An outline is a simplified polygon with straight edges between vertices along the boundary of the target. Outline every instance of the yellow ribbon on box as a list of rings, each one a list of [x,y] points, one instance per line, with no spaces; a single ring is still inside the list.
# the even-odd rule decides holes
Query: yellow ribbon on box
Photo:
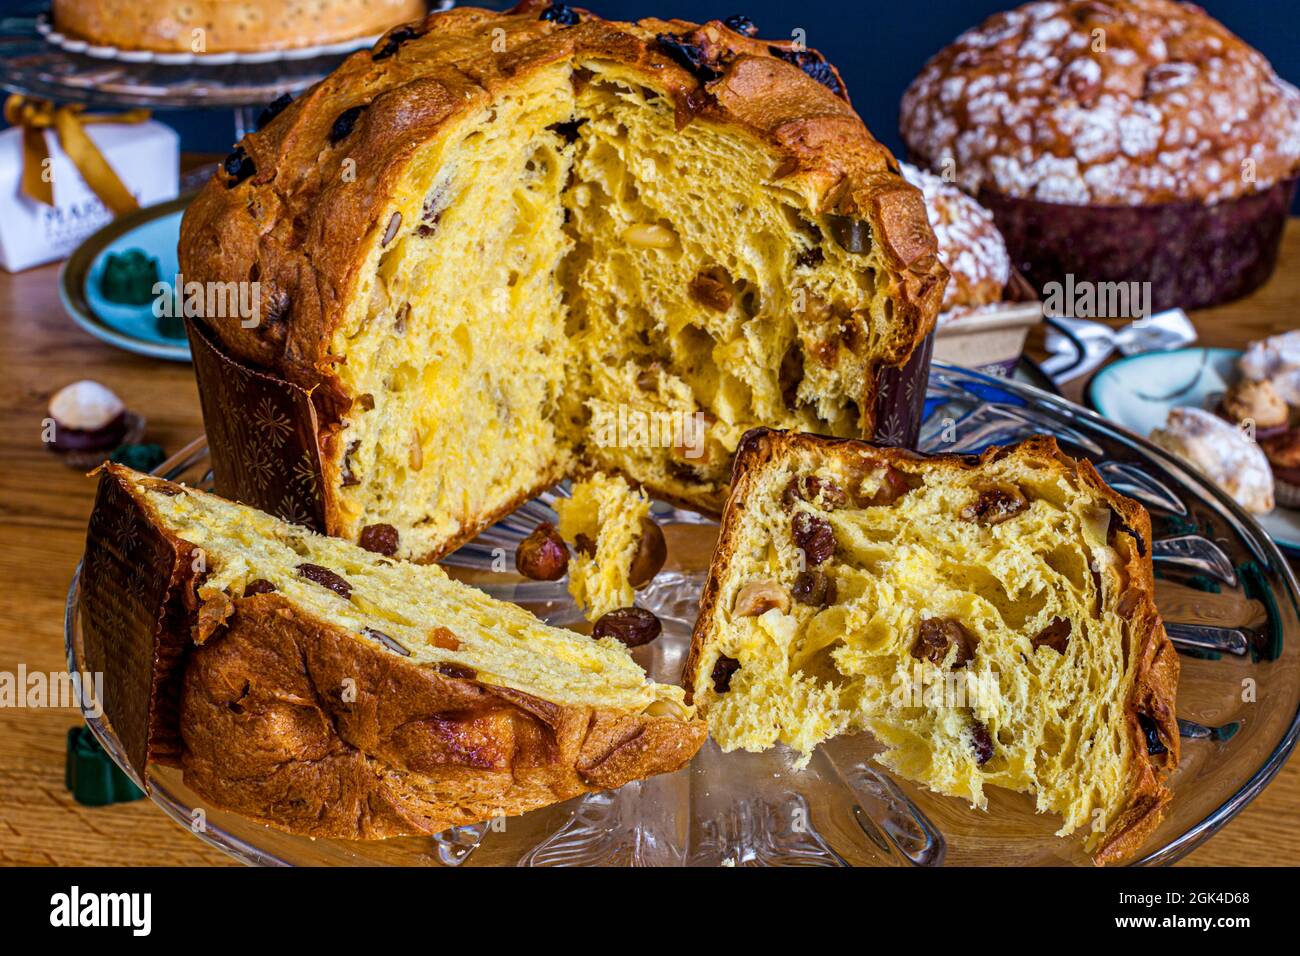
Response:
[[[6,122],[22,130],[23,146],[22,190],[35,201],[54,206],[53,183],[43,172],[49,153],[42,130],[53,129],[63,150],[90,188],[116,216],[138,209],[138,203],[117,175],[83,127],[95,123],[142,123],[150,118],[150,110],[136,109],[118,114],[85,114],[83,105],[56,105],[50,102],[15,94],[8,97],[3,108]]]

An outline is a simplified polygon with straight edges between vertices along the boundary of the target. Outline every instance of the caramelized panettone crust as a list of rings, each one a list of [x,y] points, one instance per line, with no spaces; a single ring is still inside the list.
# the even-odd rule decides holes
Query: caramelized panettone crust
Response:
[[[1141,205],[1179,201],[1212,203],[1262,191],[1300,172],[1300,93],[1276,75],[1264,57],[1195,5],[1167,0],[1046,0],[995,14],[932,57],[904,94],[900,126],[911,157],[932,169],[953,162],[959,184],[974,194],[985,188],[1010,197],[1076,205]]]
[[[332,43],[379,33],[394,25],[426,14],[425,0],[314,0],[310,4],[288,3],[278,0],[190,0],[177,3],[145,3],[138,0],[53,0],[54,24],[59,30],[97,45],[115,46],[121,49],[211,53],[277,50]],[[194,49],[201,37],[202,49]]]
[[[152,762],[182,767],[186,785],[212,804],[288,831],[318,837],[369,839],[421,834],[528,810],[686,765],[705,739],[705,725],[692,717],[679,688],[651,683],[620,644],[549,627],[526,611],[448,579],[439,568],[393,561],[194,490],[107,464],[102,472],[80,583],[87,661],[105,676],[102,706],[140,777]]]
[[[259,283],[262,316],[256,325],[209,316],[203,320],[224,354],[310,393],[320,449],[311,472],[325,531],[357,540],[368,522],[395,526],[402,557],[435,559],[581,464],[620,474],[651,492],[716,514],[725,498],[731,456],[743,432],[759,423],[854,436],[872,435],[878,374],[902,366],[933,327],[946,278],[920,196],[853,112],[835,71],[813,52],[755,39],[745,27],[655,20],[619,24],[559,5],[530,2],[507,14],[460,7],[394,31],[368,52],[359,53],[246,139],[186,212],[178,252],[187,281]],[[211,435],[215,418],[249,417],[237,448],[213,444],[218,474],[236,457],[247,481],[221,490],[275,511],[280,503],[259,481],[260,459],[282,453],[253,409],[218,409],[204,363],[195,359]],[[707,426],[702,457],[683,457],[679,446],[611,446],[593,437],[598,423],[623,409],[650,415],[701,415]]]
[[[919,455],[848,440],[756,429],[742,444],[683,679],[721,749],[763,750],[783,741],[807,759],[819,742],[842,733],[869,731],[886,747],[878,760],[901,775],[983,807],[985,786],[1007,787],[1034,795],[1037,810],[1063,816],[1062,835],[1081,829],[1096,863],[1115,862],[1134,853],[1160,822],[1171,794],[1162,781],[1178,763],[1179,733],[1174,707],[1179,665],[1154,603],[1150,518],[1141,506],[1109,489],[1089,462],[1070,459],[1048,436],[986,452],[979,458]]]

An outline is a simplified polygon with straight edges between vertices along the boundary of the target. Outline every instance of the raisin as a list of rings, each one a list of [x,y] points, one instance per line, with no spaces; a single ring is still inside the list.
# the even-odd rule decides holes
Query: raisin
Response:
[[[1068,619],[1056,618],[1030,641],[1034,650],[1045,645],[1061,654],[1066,652],[1072,628],[1072,623]]]
[[[813,475],[793,477],[783,493],[783,502],[788,509],[793,505],[796,499],[819,504],[829,510],[833,510],[846,504],[848,500],[847,494],[836,482]]]
[[[848,216],[833,214],[825,217],[832,238],[846,251],[853,254],[865,254],[871,252],[873,235],[870,224],[864,220]]]
[[[806,563],[813,566],[822,564],[834,553],[835,541],[833,530],[827,521],[807,512],[798,512],[792,520],[792,536],[794,544],[803,551]]]
[[[768,51],[774,56],[796,66],[813,79],[830,90],[838,96],[847,99],[847,95],[834,70],[821,54],[812,50],[784,50],[773,45]]]
[[[661,49],[673,60],[693,74],[701,82],[710,82],[719,78],[721,74],[708,60],[704,51],[699,45],[692,43],[684,37],[669,33],[662,33],[656,38]]]
[[[400,655],[409,657],[411,652],[400,644],[393,638],[387,634],[374,628],[366,627],[363,630],[363,634],[384,645],[387,649]]]
[[[1137,718],[1146,740],[1148,754],[1154,756],[1165,754],[1167,750],[1161,738],[1158,726],[1150,716],[1138,712]]]
[[[913,486],[908,475],[891,465],[886,465],[881,484],[870,501],[870,505],[892,505],[912,490]]]
[[[795,341],[787,350],[782,359],[778,374],[778,384],[780,388],[784,405],[790,412],[798,409],[798,392],[803,376],[804,363],[802,349],[799,343]]]
[[[255,125],[255,131],[260,131],[293,102],[293,95],[285,93],[275,99],[262,110],[257,118]]]
[[[593,637],[599,639],[609,637],[614,638],[630,648],[641,646],[651,642],[660,636],[662,629],[661,622],[651,611],[635,607],[625,607],[608,612],[596,621],[593,630]]]
[[[981,490],[975,502],[963,508],[960,514],[962,519],[985,525],[995,525],[1007,520],[1023,512],[1029,508],[1028,498],[1015,486],[992,486]]]
[[[562,26],[573,26],[580,22],[580,14],[565,3],[552,2],[539,16],[540,20],[554,22]]]
[[[1109,525],[1108,534],[1108,542],[1114,547],[1114,537],[1121,532],[1129,535],[1135,540],[1139,555],[1144,557],[1146,553],[1146,543],[1142,536],[1125,521],[1118,511],[1112,508],[1113,519]]]
[[[796,256],[796,266],[803,268],[813,268],[823,264],[825,258],[823,250],[819,247],[812,247],[812,248],[802,251]]]
[[[637,548],[630,565],[629,574],[629,582],[634,589],[638,589],[649,583],[659,572],[666,562],[667,550],[664,535],[657,523],[647,516],[641,519],[641,531]]]
[[[434,670],[443,676],[454,679],[472,680],[476,679],[477,674],[474,669],[446,662],[435,664]]]
[[[736,33],[749,37],[756,37],[759,31],[757,27],[749,17],[742,15],[733,15],[726,18],[723,22],[726,27]]]
[[[917,660],[927,660],[940,667],[948,655],[949,648],[955,646],[956,652],[952,669],[962,669],[974,659],[978,638],[957,621],[946,618],[930,618],[921,621],[910,654]]]
[[[249,597],[261,594],[276,592],[277,588],[268,580],[259,578],[249,582],[245,587],[243,593],[243,597]]]
[[[796,578],[791,591],[794,600],[803,605],[815,607],[824,607],[836,601],[837,589],[834,579],[821,570],[808,570],[799,574]]]
[[[991,736],[986,726],[978,720],[973,720],[971,730],[971,741],[977,765],[983,766],[992,758],[994,751],[994,744]]]
[[[351,107],[339,114],[332,124],[329,136],[329,145],[336,145],[348,136],[353,130],[356,121],[366,108],[366,104]]]
[[[578,553],[588,557],[594,557],[597,551],[597,547],[595,542],[592,537],[584,533],[578,533],[575,537],[574,547]]]
[[[737,659],[724,655],[719,655],[711,674],[711,680],[716,693],[725,693],[729,691],[732,677],[740,667],[740,663]]]
[[[568,568],[569,552],[564,542],[550,522],[541,522],[527,537],[522,540],[516,550],[516,568],[522,576],[535,580],[555,581],[564,576]]]
[[[352,591],[352,587],[348,581],[336,573],[321,566],[309,563],[304,563],[296,567],[297,573],[301,576],[333,591],[346,599],[350,598]]]
[[[359,545],[364,549],[371,552],[388,556],[396,554],[399,541],[398,531],[392,525],[380,523],[366,526],[362,531],[359,538]]]
[[[379,48],[372,52],[372,60],[378,62],[393,56],[404,43],[421,35],[418,31],[410,26],[402,26],[389,33]]]
[[[351,460],[352,456],[358,449],[361,443],[360,440],[355,440],[349,444],[344,456],[341,479],[342,487],[349,487],[359,485],[359,479],[354,476],[351,470]]]
[[[230,179],[227,183],[227,188],[233,188],[255,174],[256,170],[255,165],[242,146],[236,146],[233,152],[225,158],[222,165],[225,172]]]
[[[724,313],[730,309],[732,302],[732,292],[727,283],[716,275],[707,271],[702,271],[691,281],[688,288],[693,298],[710,309]]]

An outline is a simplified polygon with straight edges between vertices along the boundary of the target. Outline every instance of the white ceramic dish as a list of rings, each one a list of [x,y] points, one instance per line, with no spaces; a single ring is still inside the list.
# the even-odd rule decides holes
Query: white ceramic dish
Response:
[[[1237,377],[1236,367],[1241,351],[1222,348],[1189,348],[1166,352],[1146,353],[1122,359],[1105,367],[1094,376],[1087,389],[1087,402],[1105,418],[1144,437],[1165,424],[1170,410],[1175,407],[1195,407],[1211,411],[1218,405],[1220,397]],[[1267,515],[1256,516],[1264,529],[1277,544],[1291,554],[1300,555],[1300,510],[1279,508]]]

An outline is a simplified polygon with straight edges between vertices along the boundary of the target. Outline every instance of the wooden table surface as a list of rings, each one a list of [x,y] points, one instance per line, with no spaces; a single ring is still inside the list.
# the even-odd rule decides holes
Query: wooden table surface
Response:
[[[54,672],[65,669],[63,618],[67,586],[80,555],[95,482],[62,464],[40,441],[49,395],[69,381],[90,377],[112,388],[129,407],[148,415],[147,439],[172,452],[202,432],[202,421],[190,366],[138,357],[103,344],[74,325],[61,306],[56,288],[58,264],[11,275],[0,271],[0,671],[16,673],[20,663],[30,671]],[[81,721],[75,709],[0,708],[0,864],[57,865],[151,864],[156,865],[225,864],[231,861],[170,820],[148,800],[93,809],[78,805],[63,786],[66,732]],[[1292,760],[1261,797],[1185,862],[1204,865],[1300,865],[1300,761]],[[1203,344],[1239,347],[1254,339],[1300,327],[1300,219],[1290,221],[1279,268],[1270,284],[1246,300],[1193,315]]]

